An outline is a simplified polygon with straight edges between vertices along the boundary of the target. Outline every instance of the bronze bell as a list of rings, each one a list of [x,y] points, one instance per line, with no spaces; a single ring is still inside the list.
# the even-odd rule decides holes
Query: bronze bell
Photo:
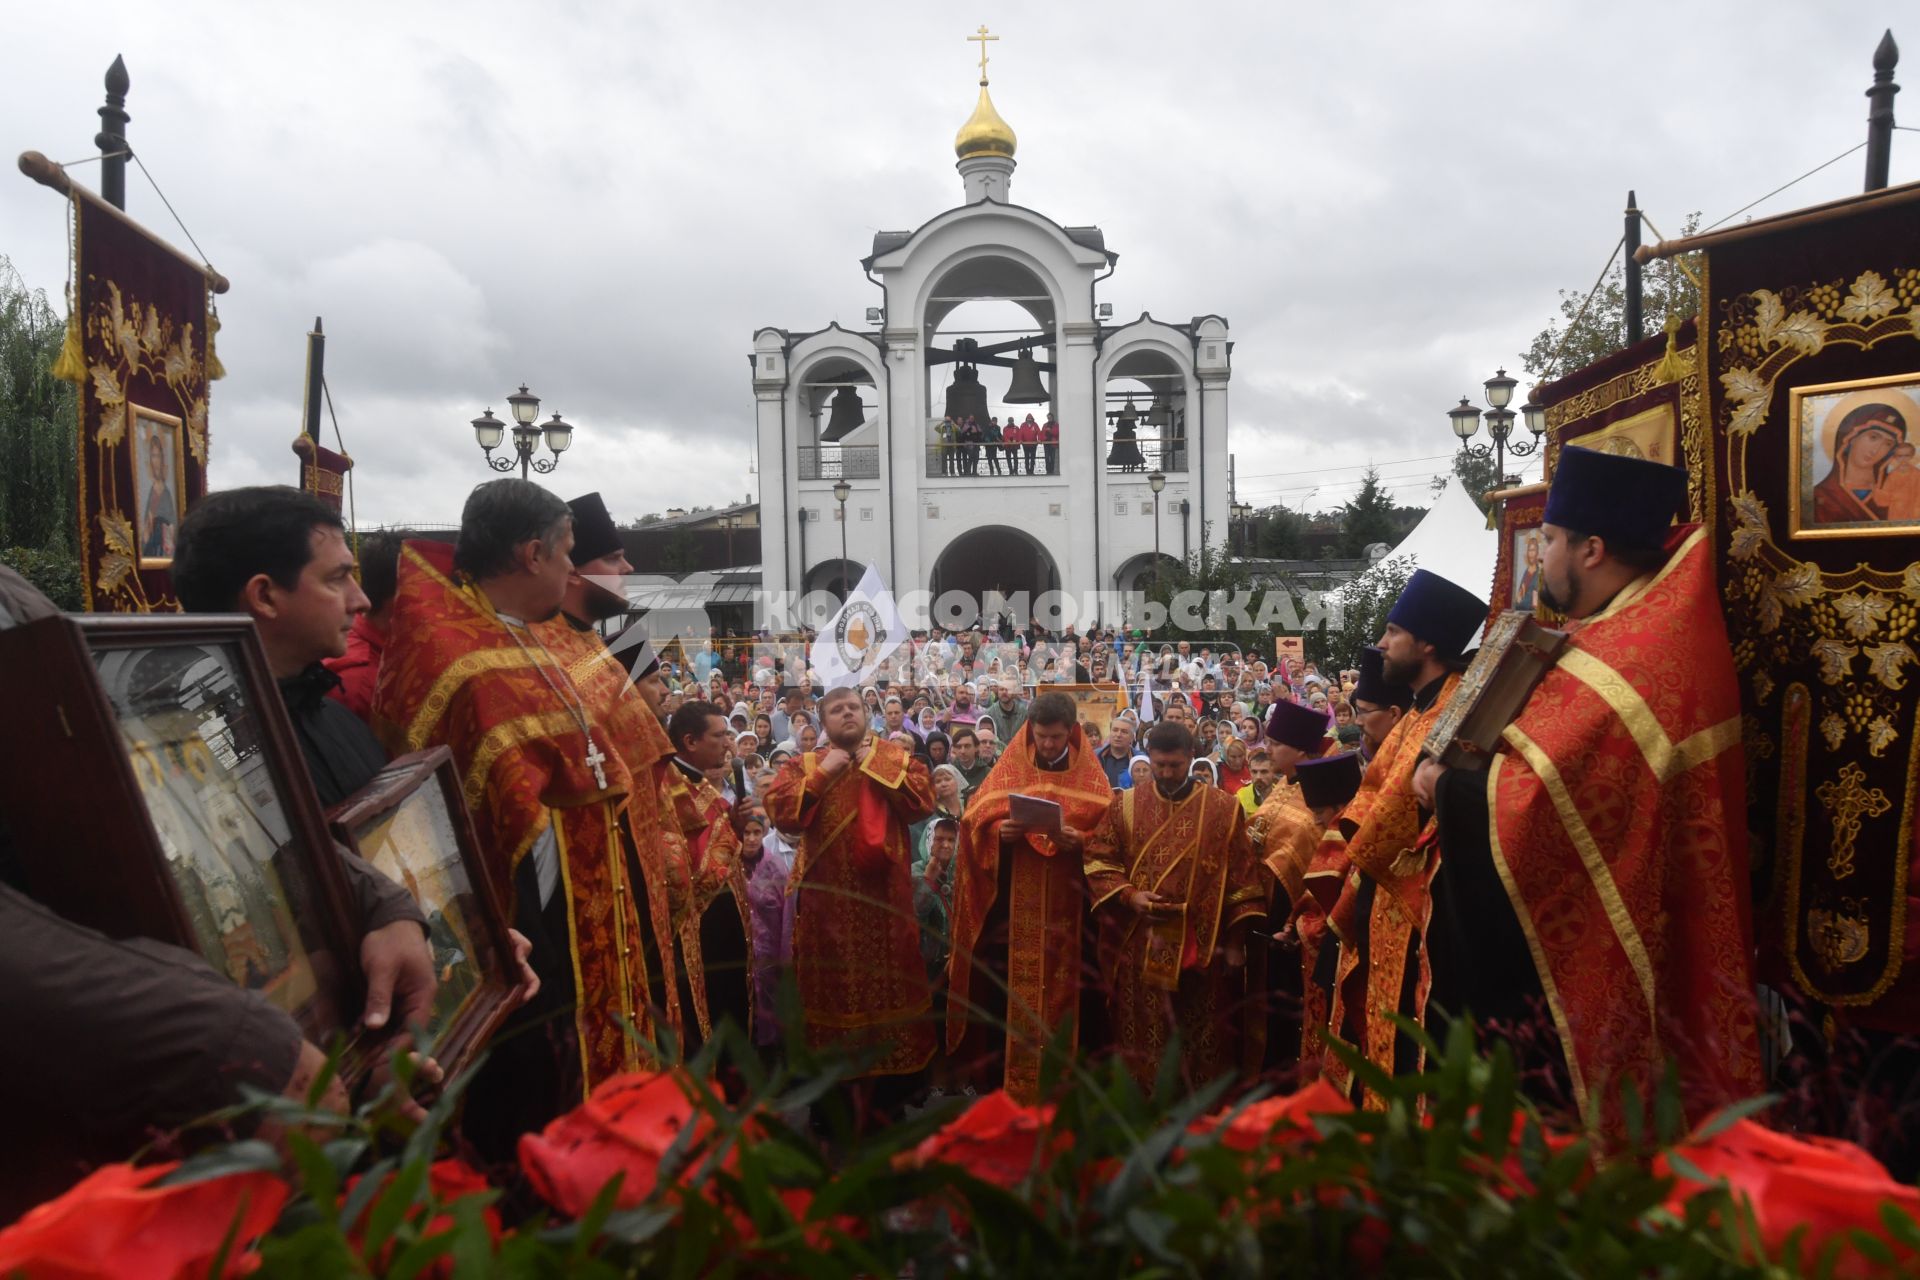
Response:
[[[1117,426],[1124,427],[1130,431],[1136,430],[1139,420],[1139,416],[1134,407],[1131,396],[1126,401],[1123,409],[1118,416]]]
[[[978,370],[969,364],[958,366],[946,393],[946,415],[958,423],[963,423],[969,416],[984,424],[989,414],[989,403],[986,388],[980,383]]]
[[[1030,349],[1023,349],[1019,354],[1013,367],[1008,391],[1002,398],[1005,404],[1042,404],[1050,402],[1051,396],[1044,384],[1038,364]]]
[[[1164,392],[1155,398],[1151,407],[1142,419],[1146,424],[1158,427],[1166,427],[1172,424],[1172,415],[1170,401]]]
[[[864,424],[865,410],[858,390],[851,386],[844,386],[833,397],[829,421],[821,436],[821,442],[828,443],[838,441]]]

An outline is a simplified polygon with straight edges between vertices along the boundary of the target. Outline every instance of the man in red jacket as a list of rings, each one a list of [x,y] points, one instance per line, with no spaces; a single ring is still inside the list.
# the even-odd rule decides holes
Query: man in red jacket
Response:
[[[1040,440],[1044,447],[1046,474],[1052,475],[1059,473],[1058,456],[1059,427],[1052,413],[1040,429]]]

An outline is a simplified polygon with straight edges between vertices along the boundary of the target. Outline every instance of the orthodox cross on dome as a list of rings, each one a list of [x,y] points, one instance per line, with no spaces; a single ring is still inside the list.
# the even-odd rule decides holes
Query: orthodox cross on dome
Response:
[[[986,45],[990,42],[998,42],[1002,37],[989,34],[987,27],[983,24],[977,30],[977,34],[966,37],[967,42],[977,42],[980,46],[980,82],[984,87],[988,82],[987,70],[989,58]]]

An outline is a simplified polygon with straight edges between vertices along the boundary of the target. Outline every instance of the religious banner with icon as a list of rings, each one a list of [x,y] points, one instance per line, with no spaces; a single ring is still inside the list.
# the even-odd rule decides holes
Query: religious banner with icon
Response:
[[[1920,975],[1910,923],[1920,911],[1913,873],[1920,769],[1920,559],[1913,533],[1912,498],[1911,442],[1920,423],[1920,265],[1912,226],[1920,211],[1920,184],[1908,184],[1658,247],[1657,252],[1704,250],[1707,262],[1700,412],[1712,431],[1721,589],[1741,684],[1755,863],[1767,886],[1757,917],[1763,981],[1795,987],[1851,1022],[1905,1031],[1920,1029]]]
[[[1541,482],[1497,491],[1490,496],[1499,517],[1500,539],[1490,599],[1489,628],[1508,610],[1523,610],[1531,615],[1545,609],[1540,596],[1544,548],[1541,529],[1548,486]]]
[[[1535,389],[1535,396],[1546,409],[1547,431],[1545,474],[1550,481],[1561,447],[1573,445],[1685,467],[1688,471],[1691,517],[1702,522],[1711,519],[1711,460],[1707,430],[1700,417],[1701,375],[1696,321],[1689,319],[1664,334],[1658,334]]]
[[[209,444],[209,383],[222,373],[214,352],[212,292],[226,287],[224,279],[183,255],[122,213],[76,185],[70,191],[73,255],[68,331],[54,373],[79,385],[79,540],[84,598],[90,612],[177,611],[168,574],[182,517],[205,491]]]

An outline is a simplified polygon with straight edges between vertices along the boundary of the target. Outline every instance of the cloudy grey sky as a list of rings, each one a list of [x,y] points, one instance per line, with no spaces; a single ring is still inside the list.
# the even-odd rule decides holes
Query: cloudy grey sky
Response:
[[[994,99],[1021,139],[1013,198],[1066,224],[1098,223],[1123,259],[1101,294],[1118,316],[1226,314],[1237,338],[1231,424],[1243,497],[1317,508],[1350,496],[1359,466],[1373,461],[1410,501],[1451,444],[1443,410],[1527,346],[1565,288],[1587,287],[1617,237],[1627,188],[1669,235],[1693,209],[1713,221],[1863,139],[1871,50],[1890,24],[1909,46],[1905,116],[1920,123],[1920,24],[1899,0],[1719,0],[1697,3],[1107,3],[837,4],[552,2],[256,4],[95,0],[81,22],[60,5],[13,6],[6,20],[11,69],[0,81],[0,144],[68,161],[91,153],[102,73],[117,51],[131,68],[131,140],[233,290],[221,303],[226,380],[214,394],[214,484],[291,480],[306,327],[325,315],[330,383],[355,471],[361,521],[451,521],[482,470],[467,421],[523,380],[579,429],[553,485],[566,495],[598,486],[621,519],[673,505],[734,501],[747,491],[753,405],[745,356],[755,327],[857,324],[876,295],[857,267],[876,228],[910,229],[960,199],[950,140],[973,105],[973,27],[994,29]],[[0,184],[0,253],[56,297],[67,275],[61,205],[18,175]],[[1863,165],[1857,153],[1754,211],[1761,215],[1858,191]],[[137,170],[129,176],[129,211],[157,230],[171,221]],[[1896,134],[1893,181],[1920,178],[1920,135]]]

